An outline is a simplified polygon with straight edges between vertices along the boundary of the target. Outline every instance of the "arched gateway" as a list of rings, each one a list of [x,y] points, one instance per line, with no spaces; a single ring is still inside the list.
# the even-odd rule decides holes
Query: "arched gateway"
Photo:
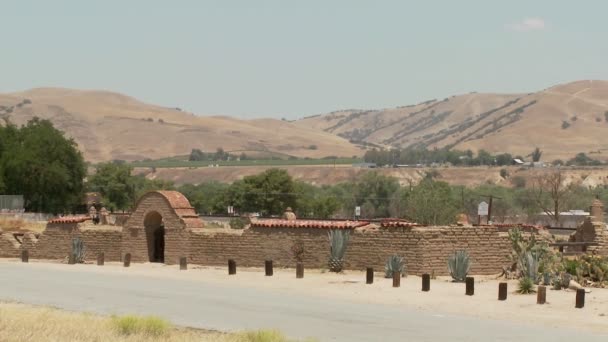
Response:
[[[133,262],[158,262],[172,264],[178,263],[180,257],[189,256],[189,241],[188,230],[194,228],[202,228],[203,224],[193,208],[182,193],[175,191],[153,191],[145,194],[138,200],[132,214],[126,222],[123,230],[122,247],[123,255],[130,252]]]

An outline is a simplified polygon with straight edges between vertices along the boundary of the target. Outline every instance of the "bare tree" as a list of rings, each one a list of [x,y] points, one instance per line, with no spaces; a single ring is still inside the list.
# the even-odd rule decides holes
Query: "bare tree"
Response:
[[[560,212],[565,210],[568,202],[573,190],[572,184],[565,184],[564,180],[564,176],[560,169],[547,174],[542,174],[536,177],[531,190],[534,200],[543,212],[551,218],[556,226],[560,226]]]

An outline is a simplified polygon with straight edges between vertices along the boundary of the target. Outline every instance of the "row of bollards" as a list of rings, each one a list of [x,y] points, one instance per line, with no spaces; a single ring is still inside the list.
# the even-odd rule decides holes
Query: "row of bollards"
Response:
[[[585,304],[585,289],[577,289],[576,293],[575,308],[583,308]],[[465,277],[465,295],[474,296],[474,286],[475,282],[473,277]],[[498,301],[506,301],[508,291],[506,282],[500,282],[498,288]],[[546,303],[546,286],[540,285],[537,289],[537,304],[542,305]],[[426,273],[422,275],[422,291],[426,292],[430,291],[430,275]],[[366,270],[366,284],[373,284],[374,280],[374,269],[369,266]],[[273,276],[273,260],[265,260],[265,276]],[[304,277],[304,265],[301,261],[296,263],[296,278],[300,279]],[[236,262],[233,258],[228,261],[228,275],[235,275],[237,270]],[[393,272],[393,287],[400,287],[401,272]],[[126,253],[123,258],[123,267],[130,267],[131,259],[131,253]],[[24,264],[29,262],[29,254],[28,250],[21,250],[21,260]],[[104,266],[105,254],[101,251],[97,256],[97,266]],[[179,262],[180,270],[187,270],[187,257],[180,257]],[[68,264],[75,264],[74,256],[71,253],[68,260]]]

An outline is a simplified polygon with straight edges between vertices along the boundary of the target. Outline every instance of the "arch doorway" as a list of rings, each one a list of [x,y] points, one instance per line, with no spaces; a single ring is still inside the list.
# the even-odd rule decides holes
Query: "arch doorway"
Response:
[[[144,222],[148,251],[149,262],[155,262],[164,263],[165,235],[165,229],[162,217],[157,211],[151,211],[145,217]]]

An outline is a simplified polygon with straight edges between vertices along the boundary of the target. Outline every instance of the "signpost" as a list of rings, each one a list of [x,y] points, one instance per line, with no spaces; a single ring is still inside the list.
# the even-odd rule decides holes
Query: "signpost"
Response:
[[[356,206],[355,209],[355,219],[358,219],[361,215],[361,208],[360,206]]]
[[[481,217],[484,216],[488,216],[489,212],[489,205],[487,202],[483,201],[478,205],[478,222],[479,226],[481,223]]]

